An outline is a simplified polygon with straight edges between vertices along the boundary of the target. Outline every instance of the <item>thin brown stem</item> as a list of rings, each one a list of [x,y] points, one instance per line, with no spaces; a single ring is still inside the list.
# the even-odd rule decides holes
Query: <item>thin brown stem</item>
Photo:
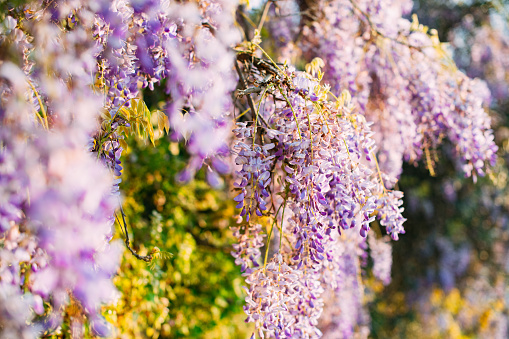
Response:
[[[258,116],[257,111],[256,111],[254,102],[249,92],[245,93],[248,85],[243,73],[239,66],[237,62],[235,62],[235,68],[238,74],[240,79],[240,83],[244,94],[246,95],[249,107],[250,107],[252,114]],[[265,124],[267,128],[270,128],[270,126],[265,120],[262,116],[259,116],[260,120]],[[255,116],[252,117],[255,118]]]
[[[352,7],[364,17],[369,25],[374,36],[379,36],[383,38],[411,48],[415,49],[419,51],[422,51],[422,49],[430,47],[435,47],[431,45],[429,46],[416,46],[411,44],[404,41],[399,40],[395,38],[389,37],[379,30],[376,26],[371,20],[371,19],[368,14],[358,7],[354,0],[350,0]]]
[[[131,249],[129,235],[127,227],[127,223],[125,219],[125,214],[123,210],[122,206],[120,206],[120,211],[123,223],[123,226],[121,223],[121,229],[122,227],[125,234],[125,242],[126,246],[131,253],[139,260],[141,260],[147,262],[151,262],[153,258],[153,256],[149,254],[149,255],[144,256],[140,255],[132,248]],[[115,217],[118,219],[117,215],[115,213]]]
[[[260,33],[262,29],[272,2],[271,0],[267,0],[264,5],[263,12],[258,25],[257,28],[257,29]]]
[[[35,87],[29,79],[26,79],[27,82],[33,91],[38,101],[41,111],[42,116],[44,123],[43,122],[43,127],[48,130],[49,128],[49,126],[46,111],[43,104],[38,92]]]

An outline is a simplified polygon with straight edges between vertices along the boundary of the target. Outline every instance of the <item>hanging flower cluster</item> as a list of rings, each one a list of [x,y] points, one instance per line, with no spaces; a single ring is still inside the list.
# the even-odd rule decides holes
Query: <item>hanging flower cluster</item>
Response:
[[[245,311],[260,337],[309,338],[322,336],[318,326],[325,305],[334,304],[342,312],[329,316],[346,338],[352,335],[355,326],[365,324],[360,277],[369,250],[374,260],[374,274],[386,284],[390,279],[390,248],[384,240],[365,240],[372,227],[396,240],[403,231],[402,192],[393,189],[404,160],[416,160],[426,156],[429,169],[434,170],[429,154],[446,136],[454,146],[462,169],[468,176],[484,175],[487,162],[493,162],[496,148],[479,92],[479,84],[456,71],[449,62],[435,34],[429,35],[423,27],[400,17],[409,10],[406,1],[323,1],[300,20],[286,19],[277,39],[287,58],[300,49],[304,56],[322,56],[310,62],[305,73],[297,71],[293,66],[274,62],[261,46],[259,31],[251,41],[241,42],[234,12],[239,4],[234,0],[205,0],[174,2],[165,0],[63,1],[34,2],[21,8],[10,8],[0,26],[0,337],[32,338],[52,331],[62,323],[61,310],[72,303],[88,319],[95,334],[106,337],[109,328],[98,313],[100,306],[116,297],[111,280],[117,269],[121,246],[111,242],[119,197],[125,139],[134,133],[155,143],[154,122],[174,140],[185,140],[190,160],[179,178],[188,181],[205,164],[210,185],[218,185],[220,175],[230,171],[224,158],[232,157],[235,164],[234,200],[239,210],[239,224],[231,228],[238,241],[231,251],[247,280]],[[148,110],[141,93],[157,88],[166,95],[166,104],[155,111]],[[140,260],[151,261],[153,255],[141,256],[131,248],[124,219],[125,245]],[[297,24],[302,26],[301,41],[289,46]],[[278,15],[265,6],[263,17]],[[262,221],[267,217],[272,221],[268,230]],[[277,22],[270,22],[270,30],[277,30]]]

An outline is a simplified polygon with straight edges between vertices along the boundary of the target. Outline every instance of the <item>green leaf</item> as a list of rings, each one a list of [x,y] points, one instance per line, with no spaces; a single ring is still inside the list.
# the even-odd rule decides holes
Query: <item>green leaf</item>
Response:
[[[138,100],[136,108],[136,114],[139,115],[143,115],[144,111],[144,104],[143,100],[139,99]]]
[[[153,112],[157,114],[158,124],[158,129],[161,131],[165,130],[167,134],[168,132],[169,134],[170,123],[169,125],[169,120],[166,114],[163,112],[159,110],[155,110],[157,111]]]

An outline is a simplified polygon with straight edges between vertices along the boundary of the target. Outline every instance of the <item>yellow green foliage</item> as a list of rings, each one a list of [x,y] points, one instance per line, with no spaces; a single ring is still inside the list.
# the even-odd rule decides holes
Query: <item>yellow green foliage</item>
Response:
[[[233,338],[248,337],[251,331],[244,322],[242,279],[239,270],[230,254],[232,240],[229,228],[235,209],[226,192],[212,190],[200,177],[186,185],[178,185],[173,179],[185,164],[185,155],[181,154],[178,146],[161,137],[156,143],[156,147],[146,146],[136,141],[131,141],[129,150],[125,156],[122,189],[125,193],[124,207],[133,245],[137,252],[144,255],[154,248],[173,255],[154,259],[151,264],[138,260],[125,250],[119,274],[114,281],[121,294],[117,303],[104,309],[104,315],[115,326],[114,337],[123,338]],[[117,236],[122,237],[119,230]]]

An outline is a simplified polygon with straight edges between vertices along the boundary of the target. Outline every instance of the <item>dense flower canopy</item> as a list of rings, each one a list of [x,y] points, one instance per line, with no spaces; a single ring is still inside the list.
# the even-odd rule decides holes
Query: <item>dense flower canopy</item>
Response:
[[[159,134],[183,143],[189,156],[186,168],[177,175],[180,182],[189,182],[202,167],[211,186],[220,187],[223,178],[233,174],[233,199],[238,210],[237,224],[231,225],[236,242],[232,254],[246,281],[245,313],[256,329],[252,336],[283,338],[321,338],[320,319],[325,313],[339,337],[351,337],[355,329],[367,323],[360,276],[369,255],[373,262],[373,275],[388,285],[392,260],[389,238],[397,240],[405,233],[403,195],[397,185],[405,163],[423,162],[433,176],[437,149],[444,143],[450,145],[456,170],[475,181],[495,167],[497,148],[486,108],[492,89],[496,98],[505,92],[501,78],[489,84],[459,72],[446,46],[439,41],[438,32],[419,24],[417,17],[409,18],[412,2],[393,0],[268,1],[262,5],[260,21],[249,27],[243,4],[233,0],[166,1],[162,0],[68,1],[31,2],[10,8],[1,17],[0,40],[0,338],[32,338],[53,332],[64,320],[59,310],[73,304],[86,316],[95,335],[108,336],[108,325],[100,315],[100,307],[117,296],[111,280],[118,268],[122,245],[113,239],[116,220],[125,234],[125,245],[137,259],[150,262],[160,254],[158,249],[141,256],[131,246],[119,190],[126,139],[136,135],[153,143]],[[483,75],[476,68],[484,54],[476,42],[494,33],[482,28],[473,37],[471,75]],[[165,98],[159,109],[149,109],[143,95],[154,92]],[[493,67],[502,67],[499,54],[492,53]]]

